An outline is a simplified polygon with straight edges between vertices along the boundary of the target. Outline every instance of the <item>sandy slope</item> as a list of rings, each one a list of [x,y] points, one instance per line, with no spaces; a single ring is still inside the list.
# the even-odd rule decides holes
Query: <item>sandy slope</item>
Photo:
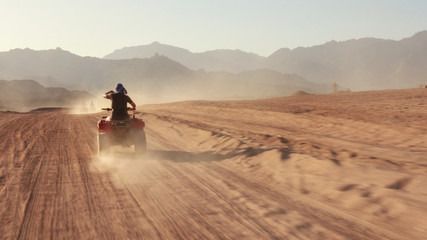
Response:
[[[216,102],[202,101],[144,106],[142,116],[147,122],[148,153],[142,157],[136,157],[126,149],[117,149],[110,157],[96,158],[96,122],[99,115],[70,115],[63,111],[42,111],[26,113],[0,113],[0,235],[0,239],[59,239],[257,239],[424,239],[427,234],[427,125],[427,91],[423,89],[409,90],[302,96],[253,101]]]

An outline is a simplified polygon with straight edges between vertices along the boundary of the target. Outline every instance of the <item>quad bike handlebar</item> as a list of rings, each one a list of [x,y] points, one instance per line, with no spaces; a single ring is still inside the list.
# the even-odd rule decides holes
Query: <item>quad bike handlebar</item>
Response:
[[[111,108],[101,108],[101,110],[110,111],[114,110]],[[127,110],[130,111],[132,110],[133,111],[137,110],[133,108],[127,107]]]
[[[132,111],[132,118],[135,118],[136,109],[134,108],[127,107],[127,111]],[[114,110],[111,108],[101,108],[101,110],[110,111]]]

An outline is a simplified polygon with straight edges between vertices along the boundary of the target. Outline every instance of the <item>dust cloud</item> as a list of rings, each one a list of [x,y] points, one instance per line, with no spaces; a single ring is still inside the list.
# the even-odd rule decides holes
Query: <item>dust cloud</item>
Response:
[[[124,183],[130,184],[134,183],[138,183],[140,180],[141,174],[148,170],[158,163],[159,159],[155,154],[149,152],[144,154],[140,155],[135,154],[133,148],[131,147],[112,146],[110,153],[106,153],[101,155],[94,155],[91,164],[91,169],[95,172],[108,173],[117,187],[123,187]]]
[[[71,106],[70,109],[70,113],[73,114],[90,114],[97,113],[101,111],[101,107],[100,107],[102,103],[97,99],[91,99],[93,100],[86,101],[82,101]]]
[[[212,72],[198,71],[188,75],[182,76],[180,75],[168,76],[163,79],[159,79],[155,78],[118,80],[127,90],[128,94],[137,105],[152,104],[191,100],[232,100],[255,99],[287,96],[298,90],[300,90],[310,93],[326,93],[330,91],[330,86],[315,84],[305,80],[295,75],[284,74],[275,72],[268,70],[259,70],[251,72],[238,74],[234,74],[223,72]],[[104,93],[110,90],[114,90],[115,83],[109,87],[91,93],[100,98]]]

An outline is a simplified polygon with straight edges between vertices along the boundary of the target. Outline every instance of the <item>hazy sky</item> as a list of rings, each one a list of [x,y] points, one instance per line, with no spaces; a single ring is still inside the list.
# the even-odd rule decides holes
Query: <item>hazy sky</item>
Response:
[[[283,47],[294,48],[300,46],[304,47],[322,44],[331,40],[343,41],[354,38],[373,37],[399,40],[411,36],[417,32],[427,29],[427,1],[423,0],[210,0],[36,0],[0,0],[0,51],[7,51],[14,48],[50,49],[58,47],[82,56],[102,57],[116,49],[128,46],[148,44],[155,41],[188,49],[193,52],[199,52],[216,49],[238,49],[266,56]]]

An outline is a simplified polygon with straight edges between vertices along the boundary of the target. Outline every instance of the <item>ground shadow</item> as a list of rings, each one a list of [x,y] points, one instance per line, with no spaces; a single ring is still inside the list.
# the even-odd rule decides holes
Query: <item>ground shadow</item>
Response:
[[[222,154],[216,153],[212,151],[208,151],[199,153],[188,152],[184,151],[159,150],[150,150],[146,152],[146,157],[152,157],[158,159],[163,159],[172,161],[177,162],[201,162],[220,161],[237,156],[234,154]]]
[[[275,149],[257,149],[250,147],[245,149],[240,149],[226,154],[218,153],[213,151],[209,151],[197,153],[191,152],[182,151],[162,150],[150,150],[146,152],[146,157],[153,157],[172,161],[177,162],[201,162],[220,161],[238,156],[253,157],[265,152],[273,150]],[[281,153],[281,159],[285,160],[289,158],[290,151],[287,149],[278,149]]]

